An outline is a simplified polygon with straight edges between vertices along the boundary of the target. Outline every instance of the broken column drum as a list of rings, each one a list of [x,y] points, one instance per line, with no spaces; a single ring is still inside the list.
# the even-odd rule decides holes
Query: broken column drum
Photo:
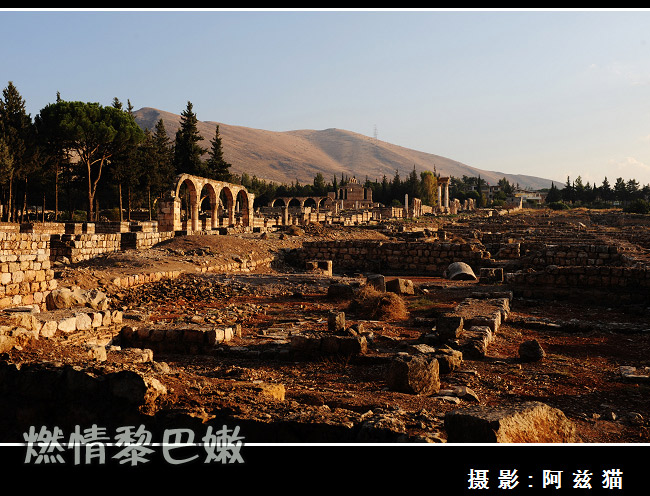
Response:
[[[454,262],[447,267],[446,273],[446,277],[451,280],[476,280],[476,277],[471,267],[467,264],[463,262]]]

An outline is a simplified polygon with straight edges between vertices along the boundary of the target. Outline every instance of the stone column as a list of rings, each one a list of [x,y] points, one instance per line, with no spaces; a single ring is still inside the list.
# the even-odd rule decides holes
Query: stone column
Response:
[[[211,229],[215,230],[219,228],[219,223],[218,200],[217,200],[213,203],[211,203]]]
[[[448,208],[449,208],[449,184],[447,181],[445,184],[445,207]]]
[[[199,207],[198,202],[196,198],[190,198],[191,206],[190,204],[191,216],[191,230],[196,231],[200,230],[199,221]]]
[[[441,199],[442,191],[442,185],[439,183],[438,182],[437,189],[437,205],[439,209],[442,205],[442,197]]]

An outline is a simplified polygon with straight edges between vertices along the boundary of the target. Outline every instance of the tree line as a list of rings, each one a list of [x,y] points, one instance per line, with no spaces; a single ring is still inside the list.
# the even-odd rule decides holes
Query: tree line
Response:
[[[223,158],[222,144],[218,126],[209,148],[201,148],[196,118],[190,101],[181,116],[181,124],[173,141],[169,139],[162,119],[158,120],[153,130],[142,130],[135,121],[130,101],[125,105],[116,97],[110,106],[84,102],[63,100],[57,91],[55,102],[48,104],[33,118],[26,112],[25,101],[11,81],[3,90],[0,102],[0,195],[1,221],[24,222],[35,219],[28,217],[28,205],[39,205],[40,220],[83,220],[100,221],[100,212],[110,215],[119,210],[112,220],[124,220],[125,209],[129,221],[134,208],[147,209],[150,219],[156,202],[171,186],[175,176],[180,173],[189,173],[227,181],[231,179],[230,166]],[[54,211],[50,218],[46,219],[45,210]]]
[[[571,205],[576,206],[585,206],[595,208],[602,208],[614,206],[621,206],[625,210],[630,212],[645,213],[650,213],[650,205],[647,201],[650,197],[650,184],[641,186],[636,179],[630,179],[626,181],[621,177],[617,178],[612,186],[606,176],[600,185],[592,185],[588,182],[584,185],[580,175],[572,181],[569,176],[562,190],[553,183],[546,196],[546,204],[555,205],[559,207]]]

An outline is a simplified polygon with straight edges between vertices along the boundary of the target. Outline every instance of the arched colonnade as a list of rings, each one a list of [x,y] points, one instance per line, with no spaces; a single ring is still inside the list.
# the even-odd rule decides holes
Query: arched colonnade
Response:
[[[232,227],[238,225],[253,228],[253,210],[254,194],[248,192],[244,186],[187,174],[180,174],[175,179],[173,189],[158,203],[158,231],[198,231],[204,229],[217,229],[221,227]],[[182,199],[180,194],[182,186],[186,186],[187,208],[187,221],[184,229],[181,213]],[[204,228],[199,217],[201,206],[206,200],[209,204],[210,215]]]
[[[272,207],[301,207],[299,208],[311,207],[317,210],[324,208],[332,208],[333,204],[333,200],[327,196],[312,196],[308,197],[277,197],[273,199],[270,205]]]

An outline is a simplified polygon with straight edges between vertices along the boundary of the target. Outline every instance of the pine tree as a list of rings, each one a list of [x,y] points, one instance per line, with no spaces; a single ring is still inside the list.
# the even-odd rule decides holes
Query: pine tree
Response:
[[[553,182],[552,181],[551,187],[548,192],[546,198],[546,203],[553,203],[561,200],[562,199],[562,195],[558,188],[557,188]]]
[[[199,134],[197,125],[198,121],[193,109],[192,103],[188,101],[186,109],[181,113],[181,125],[175,136],[174,153],[174,165],[176,174],[185,173],[196,175],[200,174],[203,168],[201,156],[207,151],[199,146],[198,142],[203,139]]]
[[[11,81],[3,91],[3,98],[0,102],[0,136],[4,141],[12,158],[11,167],[6,170],[7,176],[2,178],[2,182],[8,186],[9,192],[7,203],[7,221],[15,220],[15,214],[12,213],[14,200],[14,183],[17,179],[26,181],[30,174],[34,172],[33,162],[30,154],[33,149],[34,137],[31,117],[25,112],[25,102]],[[28,190],[25,186],[25,195]]]
[[[171,184],[173,180],[172,147],[171,143],[167,135],[163,120],[159,119],[157,123],[153,134],[147,129],[145,132],[145,138],[139,149],[139,161],[142,174],[142,185],[146,191],[146,200],[149,213],[149,219],[152,220],[152,209],[156,201]]]
[[[209,152],[209,157],[204,166],[204,175],[209,178],[227,182],[233,180],[230,171],[231,164],[224,160],[222,145],[222,140],[219,133],[219,125],[217,125],[214,138],[211,141],[211,148]]]
[[[164,190],[171,186],[174,178],[173,151],[173,145],[168,137],[162,117],[157,123],[154,131],[153,140],[153,146],[155,154],[157,166],[155,172],[155,176],[152,181],[152,190],[158,195],[162,194]]]

